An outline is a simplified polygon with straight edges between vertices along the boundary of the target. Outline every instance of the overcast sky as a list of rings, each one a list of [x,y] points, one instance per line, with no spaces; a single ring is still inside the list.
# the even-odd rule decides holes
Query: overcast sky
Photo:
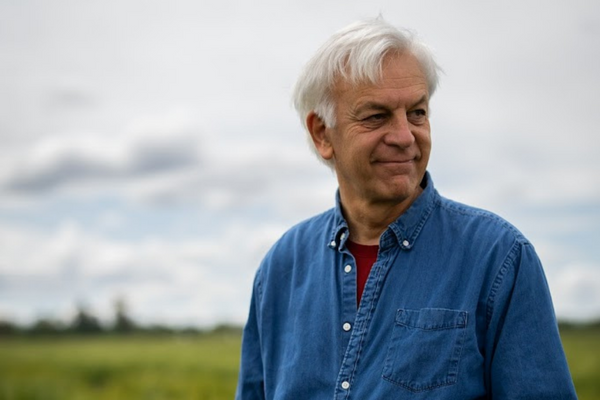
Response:
[[[221,322],[245,322],[253,276],[266,249],[291,225],[334,205],[335,176],[308,151],[304,132],[290,102],[291,89],[303,64],[330,34],[356,20],[382,15],[390,23],[415,30],[434,50],[445,74],[431,104],[433,149],[429,170],[440,193],[448,197],[496,212],[517,226],[534,244],[544,265],[559,318],[568,319],[600,318],[600,119],[598,94],[600,90],[600,4],[596,1],[507,1],[499,2],[451,1],[218,1],[57,1],[0,0],[0,317],[26,323],[41,317],[69,319],[77,304],[84,304],[108,321],[115,298],[124,297],[138,322],[207,326]]]

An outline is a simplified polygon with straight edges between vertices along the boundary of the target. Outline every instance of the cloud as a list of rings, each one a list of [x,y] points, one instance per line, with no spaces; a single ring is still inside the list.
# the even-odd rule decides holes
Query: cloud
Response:
[[[46,92],[45,99],[45,104],[49,112],[58,112],[84,108],[93,107],[97,105],[99,101],[97,91],[93,86],[86,82],[78,81],[72,78],[67,80],[63,78],[49,86]]]
[[[241,323],[245,320],[252,278],[260,260],[272,242],[280,236],[285,227],[274,225],[252,226],[236,223],[221,233],[208,237],[190,237],[185,240],[170,240],[166,238],[149,238],[133,242],[116,240],[90,233],[75,223],[65,223],[55,231],[43,232],[38,230],[2,226],[0,232],[0,317],[12,316],[12,312],[30,306],[26,313],[18,315],[21,321],[30,321],[51,311],[53,316],[68,315],[76,302],[84,302],[107,321],[112,311],[112,301],[119,296],[125,296],[135,317],[144,323],[163,323],[209,325],[225,320]]]
[[[243,209],[249,210],[263,208],[266,214],[278,211],[282,214],[293,212],[292,207],[298,205],[302,209],[312,205],[312,210],[328,208],[333,205],[335,186],[334,175],[317,162],[305,146],[300,147],[281,145],[271,146],[261,142],[241,142],[231,147],[214,142],[208,147],[203,169],[166,177],[162,179],[154,179],[129,188],[130,196],[140,201],[159,205],[194,204],[212,210],[224,212]]]
[[[598,272],[600,269],[600,265],[586,264],[571,264],[565,266],[553,274],[549,276],[549,282],[557,314],[564,319],[575,321],[596,318],[600,315],[600,275]]]
[[[131,203],[153,207],[175,207],[187,205],[225,214],[244,211],[262,213],[262,219],[271,220],[280,217],[293,222],[333,206],[336,185],[334,175],[325,167],[319,163],[308,149],[301,131],[295,141],[270,143],[268,138],[219,136],[201,129],[196,117],[192,117],[190,112],[178,111],[150,117],[136,118],[121,130],[121,134],[99,134],[57,135],[37,140],[32,146],[22,147],[6,156],[0,178],[0,191],[4,193],[3,206],[7,208],[21,207],[13,198],[43,202],[49,199],[92,199],[97,196],[107,196]]]
[[[121,181],[185,169],[199,167],[202,161],[201,148],[202,133],[181,115],[168,115],[158,118],[145,118],[137,120],[120,135],[81,134],[55,135],[38,140],[30,147],[23,147],[10,157],[0,182],[0,186],[8,193],[36,195],[65,187],[79,184],[88,186],[109,181]]]

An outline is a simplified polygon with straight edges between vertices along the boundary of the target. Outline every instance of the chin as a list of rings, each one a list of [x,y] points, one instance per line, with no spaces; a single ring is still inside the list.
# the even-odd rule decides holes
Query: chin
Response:
[[[419,184],[411,180],[410,182],[405,181],[401,182],[396,182],[386,185],[382,190],[378,191],[380,196],[386,200],[391,201],[402,202],[414,196],[418,190]]]

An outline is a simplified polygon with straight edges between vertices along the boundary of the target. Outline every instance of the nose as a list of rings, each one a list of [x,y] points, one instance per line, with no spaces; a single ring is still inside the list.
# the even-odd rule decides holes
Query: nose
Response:
[[[384,143],[385,143],[391,146],[397,146],[401,148],[407,148],[415,142],[415,138],[410,128],[410,124],[405,113],[397,113],[392,120],[388,131],[384,137]]]

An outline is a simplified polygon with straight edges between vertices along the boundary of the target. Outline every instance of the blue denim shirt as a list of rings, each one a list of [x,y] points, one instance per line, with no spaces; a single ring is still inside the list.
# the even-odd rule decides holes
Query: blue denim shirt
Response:
[[[346,247],[348,228],[338,201],[337,207],[293,227],[268,252],[256,275],[248,322],[244,330],[237,399],[461,399],[576,399],[575,393],[560,340],[548,287],[540,262],[533,247],[516,228],[494,214],[441,198],[427,173],[424,193],[381,236],[378,256],[369,276],[357,310],[355,260]]]

